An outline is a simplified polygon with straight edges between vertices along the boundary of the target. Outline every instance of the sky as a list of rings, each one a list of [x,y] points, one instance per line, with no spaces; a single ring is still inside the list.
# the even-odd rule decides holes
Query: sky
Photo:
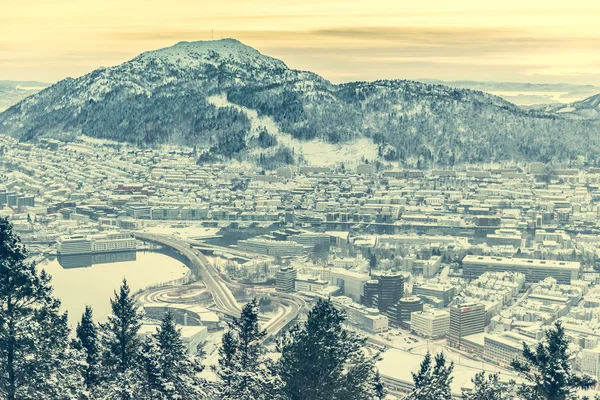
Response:
[[[0,0],[0,80],[34,80],[52,82],[68,77],[77,77],[102,66],[112,66],[131,59],[141,52],[172,45],[180,41],[206,40],[233,37],[265,54],[281,59],[292,68],[314,71],[333,82],[384,79],[422,79],[500,81],[547,83],[600,84],[600,1],[462,0],[292,0]]]

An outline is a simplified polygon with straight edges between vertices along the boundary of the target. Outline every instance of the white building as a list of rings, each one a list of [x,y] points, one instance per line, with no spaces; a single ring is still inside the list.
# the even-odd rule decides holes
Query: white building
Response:
[[[369,275],[339,268],[331,268],[331,285],[338,286],[342,289],[343,294],[351,298],[356,302],[360,302],[361,298],[364,294],[364,284],[371,279]]]
[[[431,310],[429,311],[411,312],[411,329],[415,334],[431,339],[443,337],[448,333],[450,322],[450,315],[448,312],[439,310]]]

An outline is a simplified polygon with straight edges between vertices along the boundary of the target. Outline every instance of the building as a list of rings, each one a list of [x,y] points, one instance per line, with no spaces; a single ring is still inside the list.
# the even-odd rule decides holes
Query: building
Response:
[[[316,278],[304,277],[297,277],[295,281],[295,291],[312,292],[319,292],[326,288],[326,287],[330,285],[328,281],[322,280]]]
[[[439,299],[443,301],[443,305],[446,306],[451,302],[455,295],[455,289],[453,286],[445,284],[434,284],[430,283],[424,284],[418,284],[416,282],[413,286],[412,294],[417,296],[424,297],[431,297]]]
[[[411,331],[420,336],[431,339],[442,338],[448,334],[450,322],[450,315],[448,312],[439,310],[432,310],[430,311],[423,311],[413,312],[411,315]]]
[[[581,371],[586,374],[598,379],[600,378],[600,347],[596,347],[592,349],[583,349],[581,353]]]
[[[459,348],[461,347],[461,340],[466,336],[472,335],[484,332],[485,322],[485,305],[478,303],[463,303],[450,307],[450,321],[448,337],[448,342],[451,346]]]
[[[378,308],[379,286],[379,280],[370,280],[365,283],[364,288],[364,294],[360,302],[367,307]]]
[[[331,284],[335,286],[340,286],[342,294],[351,298],[356,302],[360,302],[362,297],[364,294],[364,286],[370,279],[369,275],[353,271],[340,268],[331,268]]]
[[[57,241],[57,253],[60,255],[83,254],[122,251],[135,251],[136,247],[136,241],[133,233],[124,233],[114,232],[105,234],[91,235],[87,236],[81,235],[59,237]]]
[[[516,359],[522,362],[525,361],[523,357],[523,342],[527,343],[530,347],[535,348],[536,341],[528,337],[515,332],[510,331],[497,335],[486,335],[484,338],[484,357],[487,361],[492,362],[504,368],[510,368],[512,361]]]
[[[486,272],[518,272],[523,273],[526,277],[528,282],[538,282],[548,277],[553,277],[561,284],[569,284],[573,280],[578,280],[581,268],[581,264],[576,262],[530,259],[514,258],[507,257],[503,258],[484,256],[467,255],[462,262],[464,278],[474,279]]]
[[[330,236],[326,234],[322,233],[299,233],[301,234],[292,235],[289,240],[307,247],[313,247],[318,245],[325,248],[329,248],[330,242]]]
[[[244,252],[267,255],[276,257],[297,256],[302,255],[305,247],[292,241],[279,241],[263,239],[256,239],[239,240],[237,244],[240,251]]]
[[[297,274],[296,270],[291,267],[283,267],[275,273],[276,291],[286,293],[293,292],[295,287],[295,282]]]
[[[192,356],[196,355],[208,336],[208,330],[206,326],[177,326],[177,328],[180,332],[182,341],[187,353]],[[154,334],[160,326],[159,324],[144,323],[140,328],[138,334],[143,337]]]
[[[356,303],[351,298],[344,296],[339,296],[337,297],[332,297],[333,304],[340,309],[343,309],[346,313],[346,322],[372,333],[379,333],[388,331],[389,325],[388,319],[385,315],[381,315],[377,309],[366,307]]]
[[[423,302],[418,296],[412,296],[410,297],[400,299],[393,305],[387,307],[383,312],[389,319],[391,324],[395,326],[402,326],[404,327],[409,325],[411,320],[411,314],[415,312],[423,311]]]
[[[399,273],[381,273],[383,274],[372,276],[379,281],[378,282],[379,287],[378,294],[378,301],[377,305],[379,310],[383,312],[391,306],[396,305],[400,299],[404,296],[404,276]]]

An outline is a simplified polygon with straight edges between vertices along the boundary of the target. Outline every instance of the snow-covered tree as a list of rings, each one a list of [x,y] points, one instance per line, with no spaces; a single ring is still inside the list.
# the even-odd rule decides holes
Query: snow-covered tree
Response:
[[[207,399],[208,397],[206,382],[197,376],[204,369],[199,359],[188,357],[187,351],[182,339],[180,330],[177,329],[174,318],[169,311],[165,316],[157,332],[148,340],[156,343],[155,348],[147,353],[154,354],[159,366],[159,375],[161,382],[160,392],[168,399],[187,399],[192,400]]]
[[[111,301],[112,314],[108,316],[108,321],[101,325],[103,347],[102,364],[104,384],[104,389],[113,393],[119,393],[116,398],[129,398],[130,392],[135,391],[136,377],[136,366],[135,361],[140,351],[140,339],[137,334],[141,326],[142,315],[130,293],[130,288],[124,279],[119,291],[115,293]]]
[[[76,347],[80,348],[84,352],[87,364],[84,374],[85,385],[90,389],[97,385],[99,381],[100,358],[101,352],[97,326],[93,320],[93,314],[91,306],[86,306],[85,311],[82,316],[81,321],[77,323],[76,332],[77,339],[75,343]]]
[[[278,378],[274,373],[272,362],[262,355],[261,343],[267,333],[260,329],[258,319],[258,302],[254,299],[243,307],[240,318],[235,318],[229,327],[230,331],[223,336],[217,373],[220,378],[220,395],[223,400],[271,400],[281,398],[279,391],[280,384]]]
[[[221,341],[221,345],[218,351],[219,356],[218,363],[218,367],[216,371],[220,381],[220,391],[222,396],[226,398],[232,395],[234,382],[234,376],[236,369],[237,340],[231,330],[223,334]]]
[[[580,389],[587,389],[593,386],[596,382],[592,377],[585,375],[574,375],[569,361],[568,340],[561,322],[557,321],[554,326],[546,331],[544,339],[540,341],[534,351],[525,343],[523,343],[523,352],[524,362],[514,360],[511,365],[529,382],[519,387],[519,394],[527,400],[567,400],[576,398],[576,391]]]
[[[511,400],[515,398],[514,381],[512,381],[505,383],[500,382],[499,378],[499,374],[495,373],[489,374],[486,379],[485,371],[483,371],[476,374],[472,380],[474,387],[472,391],[468,393],[463,393],[462,398],[464,400]]]
[[[81,398],[84,394],[83,372],[84,366],[82,354],[70,346],[69,331],[66,314],[60,312],[60,302],[52,294],[51,277],[42,270],[38,270],[34,263],[27,261],[27,251],[16,234],[12,230],[12,224],[5,218],[0,218],[0,397],[10,400],[21,399],[72,399]]]
[[[440,353],[435,356],[434,365],[432,365],[431,355],[428,351],[420,366],[420,370],[416,373],[412,373],[413,380],[415,386],[412,392],[407,396],[406,400],[429,400],[433,399],[440,400],[451,400],[451,395],[450,384],[452,381],[452,374],[454,366],[452,362],[447,366],[444,354]]]
[[[278,363],[278,371],[283,383],[283,391],[289,399],[298,400],[372,399],[381,398],[385,395],[380,379],[374,364],[376,358],[368,358],[362,349],[366,340],[342,328],[342,324],[345,318],[344,313],[336,308],[330,299],[326,300],[319,299],[313,309],[309,312],[307,322],[302,326],[294,326],[280,343],[281,357]]]

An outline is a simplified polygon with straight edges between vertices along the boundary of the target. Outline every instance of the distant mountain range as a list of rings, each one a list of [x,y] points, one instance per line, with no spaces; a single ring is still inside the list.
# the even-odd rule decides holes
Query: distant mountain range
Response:
[[[0,80],[0,112],[19,102],[25,98],[36,93],[52,84],[47,83],[28,81],[4,81]]]
[[[585,99],[600,93],[600,87],[591,85],[555,84],[540,84],[509,82],[504,82],[454,81],[445,81],[430,79],[423,79],[419,81],[434,84],[440,84],[456,88],[478,90],[493,94],[513,103],[522,106],[526,106],[556,104],[567,104]]]
[[[266,56],[232,38],[214,41],[182,42],[171,47],[144,53],[132,60],[111,68],[101,68],[79,78],[64,80],[22,101],[0,114],[0,132],[25,140],[48,136],[70,139],[79,135],[123,141],[145,146],[163,143],[174,143],[197,147],[202,154],[200,161],[237,157],[253,159],[268,167],[310,159],[314,151],[321,151],[327,162],[356,160],[361,157],[400,161],[408,166],[447,165],[463,162],[485,162],[515,159],[548,161],[573,159],[582,156],[593,163],[600,159],[600,121],[590,118],[569,118],[554,109],[525,110],[497,96],[474,90],[454,88],[442,85],[399,80],[351,83],[335,85],[314,73],[289,69],[282,61]]]

